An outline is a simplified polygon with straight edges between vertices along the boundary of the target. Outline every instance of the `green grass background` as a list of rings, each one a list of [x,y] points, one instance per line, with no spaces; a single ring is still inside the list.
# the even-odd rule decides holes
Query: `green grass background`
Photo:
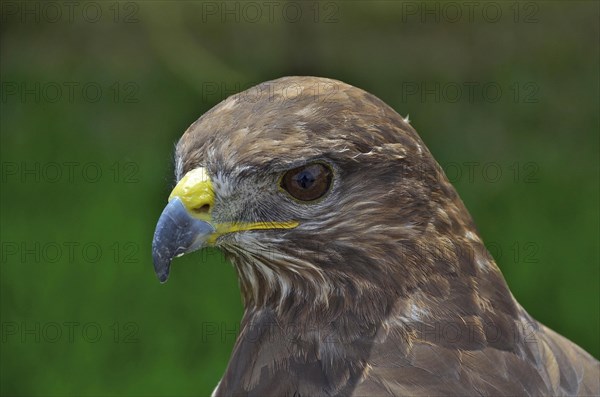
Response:
[[[81,14],[84,3],[76,8],[72,24],[64,6],[61,19],[51,24],[39,8],[40,21],[6,7],[8,2],[2,2],[0,56],[2,95],[0,115],[2,176],[0,233],[2,242],[0,394],[14,396],[179,396],[208,395],[225,370],[242,310],[235,272],[216,251],[197,253],[177,260],[168,284],[160,285],[153,272],[150,252],[153,229],[172,186],[172,152],[174,143],[191,122],[228,95],[262,81],[293,74],[334,77],[374,93],[410,119],[440,163],[451,173],[460,164],[462,176],[453,175],[454,184],[471,212],[517,299],[533,316],[600,357],[599,284],[599,75],[599,6],[597,2],[538,2],[518,6],[518,19],[512,2],[496,2],[503,15],[497,22],[487,22],[477,7],[470,22],[464,3],[459,3],[464,17],[452,23],[455,14],[442,3],[398,2],[297,2],[303,13],[298,23],[282,18],[283,1],[276,3],[272,23],[266,14],[256,23],[252,11],[235,2],[119,2],[116,22],[113,2],[97,2],[103,14],[97,23],[86,21]],[[465,86],[494,84],[503,90],[499,101],[482,100],[481,88],[470,101],[465,91],[457,101],[451,85]],[[496,183],[484,180],[482,166],[491,163],[503,171]],[[103,90],[97,102],[87,101],[81,88],[93,82]],[[435,9],[424,21],[405,7],[425,4]],[[438,83],[443,95],[408,93],[417,84],[435,88]],[[215,7],[241,10],[236,14],[212,14]],[[52,84],[61,85],[63,93],[55,102],[53,97]],[[39,179],[21,172],[39,165]],[[38,85],[41,98],[21,93]],[[95,184],[85,179],[82,172],[93,179],[97,168],[103,173]],[[478,162],[471,180],[465,163]],[[53,183],[57,163],[64,175]],[[66,84],[76,85],[71,101]],[[28,2],[35,11],[43,2]],[[521,170],[515,181],[513,164]],[[73,179],[67,169],[73,163]]]

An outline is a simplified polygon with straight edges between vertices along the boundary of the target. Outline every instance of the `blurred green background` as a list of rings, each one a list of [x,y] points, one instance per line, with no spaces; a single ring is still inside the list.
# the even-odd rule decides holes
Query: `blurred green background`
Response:
[[[209,395],[226,367],[242,310],[235,272],[217,251],[205,251],[176,260],[169,283],[161,286],[154,275],[150,252],[154,226],[173,184],[172,146],[189,124],[225,97],[261,81],[296,74],[337,78],[372,92],[411,120],[462,196],[517,299],[533,316],[600,358],[599,239],[599,43],[599,3],[595,2],[344,2],[78,2],[1,2],[1,243],[1,394],[15,396],[177,396]]]

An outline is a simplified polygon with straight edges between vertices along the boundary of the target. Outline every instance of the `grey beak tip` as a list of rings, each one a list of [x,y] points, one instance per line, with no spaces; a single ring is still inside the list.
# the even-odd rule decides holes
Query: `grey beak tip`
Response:
[[[165,283],[169,277],[170,269],[170,265],[171,259],[164,260],[167,258],[161,258],[160,254],[153,249],[153,259],[155,272],[158,278],[161,283]]]
[[[188,212],[179,198],[174,198],[167,205],[163,211],[157,223],[153,238],[152,251],[155,272],[160,282],[165,283],[169,276],[171,262],[174,257],[190,252],[194,251],[202,247],[207,237],[216,230],[207,222],[193,218]]]
[[[163,273],[165,274],[161,274],[157,275],[161,284],[163,284],[167,282],[168,278],[168,273]]]

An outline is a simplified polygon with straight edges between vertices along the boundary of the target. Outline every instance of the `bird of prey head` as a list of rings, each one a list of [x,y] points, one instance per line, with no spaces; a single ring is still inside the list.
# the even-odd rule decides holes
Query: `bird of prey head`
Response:
[[[174,257],[211,245],[224,251],[238,272],[245,309],[241,330],[225,374],[214,394],[219,395],[528,395],[599,394],[599,363],[577,346],[532,319],[514,299],[493,259],[488,253],[469,214],[445,174],[411,125],[382,101],[367,92],[335,80],[310,77],[289,77],[267,82],[224,100],[191,125],[176,146],[176,185],[157,224],[153,245],[154,266],[160,281],[166,281]]]

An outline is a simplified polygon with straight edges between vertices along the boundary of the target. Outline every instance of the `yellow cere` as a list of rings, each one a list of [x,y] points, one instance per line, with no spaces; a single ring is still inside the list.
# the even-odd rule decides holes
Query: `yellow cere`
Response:
[[[214,224],[209,211],[196,211],[206,205],[211,211],[215,201],[212,183],[204,167],[199,167],[187,173],[174,188],[169,197],[169,201],[176,197],[180,199],[191,215],[196,218],[212,224],[216,231],[211,235],[207,241],[208,245],[213,245],[218,237],[227,234],[235,232],[253,230],[280,229],[288,229],[297,227],[300,223],[296,221],[272,222],[228,223]]]
[[[189,172],[180,180],[171,193],[169,197],[169,201],[177,196],[194,217],[206,221],[211,220],[208,211],[202,212],[198,212],[193,210],[207,206],[212,209],[214,202],[214,191],[209,177],[205,168],[201,167]]]

